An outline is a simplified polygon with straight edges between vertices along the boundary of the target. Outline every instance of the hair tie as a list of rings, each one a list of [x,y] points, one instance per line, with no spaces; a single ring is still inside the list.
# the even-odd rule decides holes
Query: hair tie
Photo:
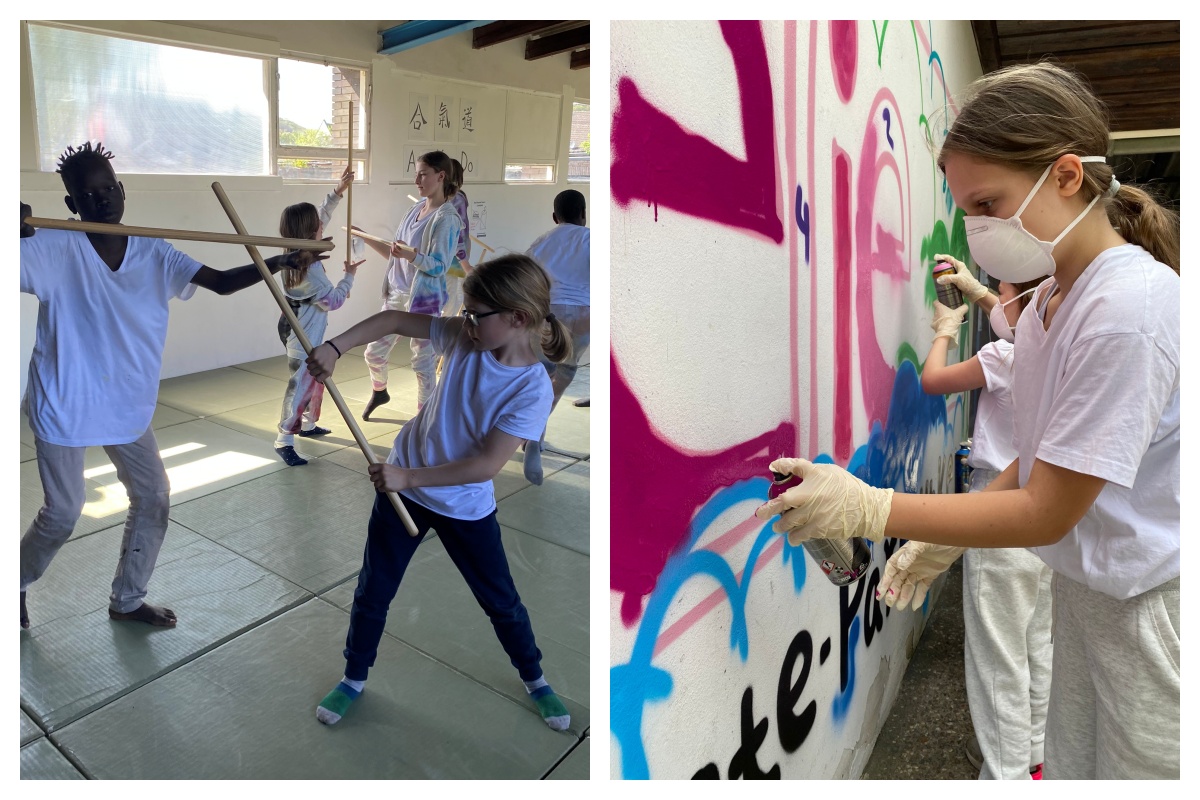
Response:
[[[545,318],[547,322],[553,322],[556,318],[554,314],[553,313],[549,313]]]
[[[1108,188],[1107,197],[1115,197],[1118,193],[1121,185],[1114,174],[1110,180],[1110,184]]]

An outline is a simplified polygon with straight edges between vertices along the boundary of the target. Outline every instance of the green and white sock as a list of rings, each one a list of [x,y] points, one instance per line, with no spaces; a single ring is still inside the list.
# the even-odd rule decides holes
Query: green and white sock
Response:
[[[344,677],[341,682],[321,701],[316,710],[317,719],[324,724],[331,725],[337,723],[348,710],[353,701],[360,695],[365,685],[365,681],[355,681]]]
[[[535,702],[544,720],[551,729],[558,731],[566,731],[570,724],[570,714],[543,676],[534,681],[524,681],[525,688]]]

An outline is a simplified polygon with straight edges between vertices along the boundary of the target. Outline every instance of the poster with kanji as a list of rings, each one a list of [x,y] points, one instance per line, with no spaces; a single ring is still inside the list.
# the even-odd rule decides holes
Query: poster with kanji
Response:
[[[477,114],[478,102],[473,96],[464,96],[459,99],[458,132],[458,142],[473,143],[477,141],[476,134],[478,126]]]
[[[436,94],[434,102],[436,117],[434,124],[434,140],[440,142],[452,142],[457,140],[458,127],[457,120],[458,116],[457,112],[458,104],[456,97]]]
[[[407,139],[415,141],[432,141],[431,130],[436,124],[437,118],[436,110],[431,107],[430,94],[410,93],[407,115]]]

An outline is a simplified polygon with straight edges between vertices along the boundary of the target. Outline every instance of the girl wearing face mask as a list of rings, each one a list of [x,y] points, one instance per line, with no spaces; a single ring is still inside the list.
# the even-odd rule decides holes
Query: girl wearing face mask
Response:
[[[798,474],[804,481],[757,510],[762,519],[781,514],[774,527],[793,539],[866,537],[878,542],[888,536],[912,540],[891,557],[877,591],[888,605],[919,605],[931,582],[967,547],[1030,547],[1053,571],[1054,662],[1045,738],[1044,778],[1179,778],[1180,369],[1178,217],[1141,190],[1118,184],[1103,157],[1110,144],[1106,110],[1077,75],[1044,62],[989,73],[972,85],[937,159],[956,203],[966,211],[967,241],[974,260],[991,275],[1011,284],[1044,278],[1016,328],[1013,396],[1017,457],[984,491],[953,495],[909,495],[867,485],[836,465],[780,458],[769,469]]]
[[[963,555],[963,594],[965,677],[975,736],[967,745],[967,755],[982,779],[1041,779],[1044,756],[1045,725],[1051,675],[1051,632],[1050,569],[1039,557],[1023,548],[970,548]],[[982,492],[1015,457],[1012,387],[1014,368],[1012,336],[1018,318],[1040,280],[1021,284],[999,283],[999,298],[980,284],[959,260],[939,254],[934,258],[951,262],[966,281],[952,281],[982,309],[989,309],[998,340],[983,345],[975,357],[947,366],[947,349],[957,344],[958,331],[968,308],[949,309],[935,300],[933,325],[935,338],[922,368],[922,388],[928,394],[948,394],[981,389],[968,462],[972,468],[970,492]]]

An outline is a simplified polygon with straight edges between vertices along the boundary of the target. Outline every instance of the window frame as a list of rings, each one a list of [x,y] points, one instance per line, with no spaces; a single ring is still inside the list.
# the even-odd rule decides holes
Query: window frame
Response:
[[[567,170],[565,180],[566,184],[585,185],[590,185],[590,165],[589,168],[589,177],[586,179],[577,179],[573,180],[570,176],[570,162],[571,158],[570,147],[570,130],[568,130],[567,153]],[[574,115],[574,105],[585,105],[589,107],[590,114],[590,99],[577,97],[572,99],[572,124]],[[589,123],[589,140],[591,136],[591,129]],[[589,152],[588,159],[590,164],[591,155]]]
[[[371,98],[373,86],[373,76],[371,65],[347,60],[332,59],[289,51],[281,51],[273,60],[270,82],[270,92],[272,108],[270,132],[272,175],[279,176],[279,160],[283,158],[317,158],[330,157],[339,158],[347,153],[346,148],[309,147],[279,144],[280,107],[279,102],[280,79],[279,60],[286,60],[361,71],[364,84],[360,91],[363,124],[362,129],[363,146],[352,150],[352,162],[363,162],[362,178],[355,177],[357,183],[369,183],[370,167]],[[288,185],[328,184],[329,178],[280,178]]]

